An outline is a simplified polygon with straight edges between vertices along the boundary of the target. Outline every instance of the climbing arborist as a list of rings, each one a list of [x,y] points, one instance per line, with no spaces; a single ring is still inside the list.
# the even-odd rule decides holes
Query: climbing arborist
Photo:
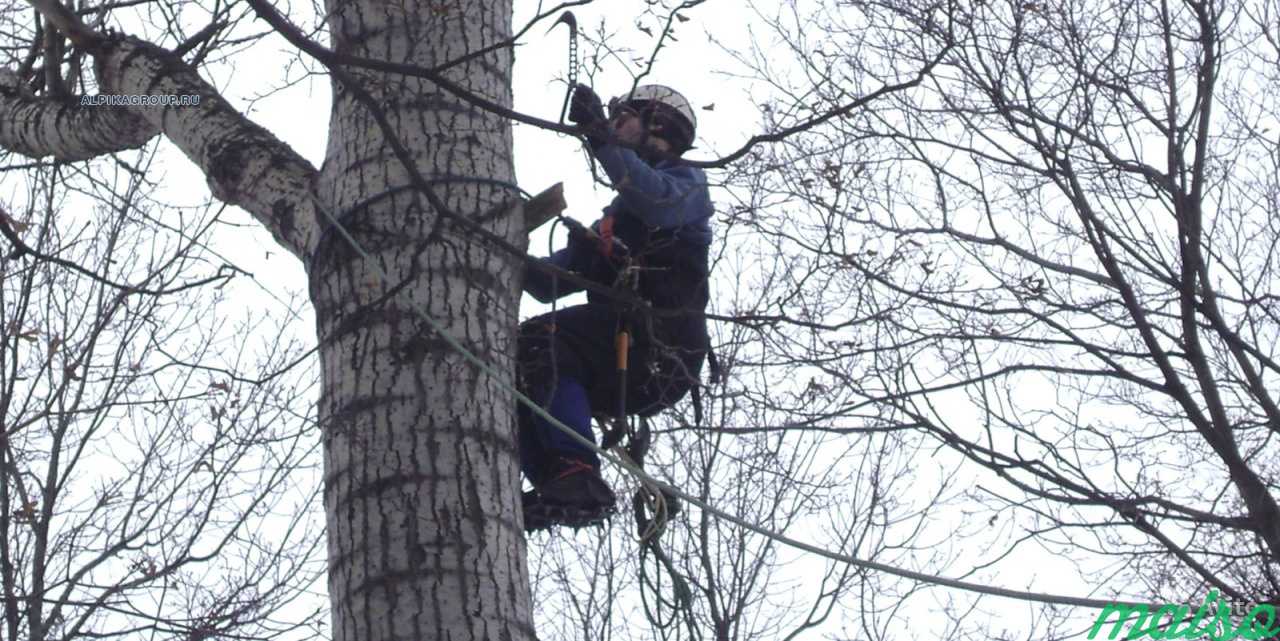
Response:
[[[543,260],[619,291],[626,290],[648,302],[653,312],[626,309],[613,297],[589,291],[588,302],[530,319],[520,326],[518,373],[522,391],[583,437],[595,443],[591,422],[594,413],[650,416],[673,405],[697,384],[709,342],[704,312],[708,301],[709,250],[713,209],[704,172],[679,160],[693,145],[697,118],[688,100],[668,86],[643,85],[610,102],[608,116],[598,95],[590,88],[579,84],[574,90],[568,118],[579,127],[617,194],[590,229],[571,226],[568,245]],[[556,524],[580,526],[598,522],[614,510],[615,496],[600,474],[600,460],[594,452],[523,406],[519,407],[519,442],[522,470],[535,488],[523,498],[526,529],[540,529]],[[543,303],[580,290],[538,269],[528,268],[523,288]],[[625,363],[626,376],[619,376],[619,363]]]

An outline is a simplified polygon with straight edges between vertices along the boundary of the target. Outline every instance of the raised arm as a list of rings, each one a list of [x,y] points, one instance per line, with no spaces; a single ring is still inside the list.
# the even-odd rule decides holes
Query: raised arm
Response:
[[[713,212],[705,175],[701,169],[676,163],[654,167],[645,162],[633,150],[607,143],[595,147],[595,154],[608,175],[627,209],[651,226],[666,229],[700,224],[710,219]]]

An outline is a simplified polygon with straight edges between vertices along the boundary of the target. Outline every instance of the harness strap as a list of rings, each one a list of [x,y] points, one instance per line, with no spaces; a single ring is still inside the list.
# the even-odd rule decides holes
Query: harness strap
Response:
[[[700,382],[696,381],[691,390],[691,399],[693,403],[694,415],[694,427],[701,427],[703,418],[703,410],[701,394],[701,386]],[[716,385],[720,383],[722,378],[722,369],[718,358],[714,350],[708,345],[707,352],[707,359],[710,370],[709,375],[711,385]]]

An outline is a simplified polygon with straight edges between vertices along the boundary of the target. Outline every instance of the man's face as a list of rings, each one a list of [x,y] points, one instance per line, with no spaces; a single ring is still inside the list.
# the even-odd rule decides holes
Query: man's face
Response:
[[[623,108],[609,121],[618,140],[631,145],[644,146],[662,153],[670,153],[673,146],[665,140],[653,134],[661,129],[657,125],[653,125],[646,131],[643,118],[633,110]]]

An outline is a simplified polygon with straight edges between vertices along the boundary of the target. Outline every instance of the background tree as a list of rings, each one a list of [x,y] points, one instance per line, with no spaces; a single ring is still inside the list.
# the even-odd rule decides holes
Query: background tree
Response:
[[[26,190],[0,204],[0,228],[8,239],[0,272],[0,425],[0,579],[4,639],[136,638],[142,635],[189,639],[274,637],[320,626],[324,612],[300,601],[323,571],[317,560],[321,529],[310,509],[316,489],[298,484],[315,447],[314,416],[303,413],[314,388],[312,373],[294,368],[303,351],[301,342],[279,335],[275,314],[242,318],[222,289],[240,272],[205,246],[211,229],[223,224],[224,208],[155,202],[150,196],[153,153],[121,154],[115,166],[96,166],[90,176],[57,162],[9,174],[7,184],[26,183]],[[238,373],[255,373],[263,378],[249,381]]]
[[[761,153],[736,179],[742,199],[732,213],[733,225],[750,230],[791,274],[790,283],[744,311],[787,314],[785,339],[764,340],[759,371],[809,362],[817,384],[840,401],[813,409],[796,402],[783,409],[794,420],[840,420],[910,430],[910,441],[944,449],[920,463],[915,477],[948,479],[924,536],[950,552],[934,568],[999,584],[1023,583],[1035,590],[1115,596],[1154,602],[1198,603],[1211,588],[1238,602],[1279,602],[1275,450],[1276,326],[1276,3],[1127,1],[1119,2],[953,2],[759,3],[755,21],[773,29],[738,58],[777,93],[760,108],[778,128],[805,120],[945,51],[942,61],[924,83]],[[1057,578],[1026,571],[1042,549],[1054,553],[1034,567]],[[785,63],[770,36],[794,55]]]

